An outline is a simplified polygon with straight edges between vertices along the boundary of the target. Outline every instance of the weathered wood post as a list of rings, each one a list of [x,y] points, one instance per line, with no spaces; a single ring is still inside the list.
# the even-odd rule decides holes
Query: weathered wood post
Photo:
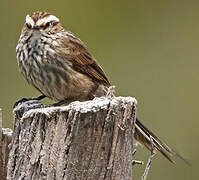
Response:
[[[12,179],[17,180],[22,179],[39,180],[43,179],[54,180],[82,180],[86,179],[95,180],[132,180],[132,164],[133,142],[133,128],[135,120],[136,100],[131,97],[103,97],[85,102],[74,102],[67,106],[57,107],[44,107],[39,101],[29,101],[18,105],[14,110],[14,128],[7,170],[7,179]]]
[[[7,128],[2,128],[2,112],[0,108],[0,180],[6,180],[6,177],[7,165],[9,153],[9,145],[11,141],[12,137],[12,130],[11,130]]]

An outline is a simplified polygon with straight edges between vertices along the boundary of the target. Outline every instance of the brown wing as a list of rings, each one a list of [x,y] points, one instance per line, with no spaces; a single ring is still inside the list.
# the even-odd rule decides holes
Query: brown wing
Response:
[[[82,41],[71,34],[69,34],[71,33],[67,34],[66,39],[65,39],[61,41],[62,45],[62,53],[64,53],[68,60],[70,60],[72,64],[74,69],[79,72],[88,76],[93,80],[94,80],[109,87],[110,85],[110,83],[104,72],[100,66],[97,62],[92,56],[89,52],[87,48]]]

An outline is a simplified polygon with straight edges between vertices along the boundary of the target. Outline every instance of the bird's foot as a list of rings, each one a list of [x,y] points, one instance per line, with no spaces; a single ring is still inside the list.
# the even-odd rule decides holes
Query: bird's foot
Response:
[[[13,108],[14,108],[19,104],[21,104],[28,101],[33,100],[37,100],[38,101],[46,97],[45,95],[41,95],[37,97],[24,97],[18,100],[14,103]]]

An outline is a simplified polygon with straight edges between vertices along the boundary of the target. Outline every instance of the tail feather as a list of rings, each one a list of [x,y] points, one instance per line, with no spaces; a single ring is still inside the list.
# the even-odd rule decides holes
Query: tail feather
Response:
[[[175,151],[168,146],[162,141],[161,141],[159,137],[158,137],[152,132],[137,118],[136,117],[135,132],[135,139],[140,142],[140,143],[144,145],[150,150],[151,150],[151,144],[150,137],[152,138],[154,147],[164,156],[165,156],[170,162],[175,164],[175,161],[171,159],[172,155],[175,155],[181,159],[187,164],[189,164],[190,163],[186,160],[180,155]]]

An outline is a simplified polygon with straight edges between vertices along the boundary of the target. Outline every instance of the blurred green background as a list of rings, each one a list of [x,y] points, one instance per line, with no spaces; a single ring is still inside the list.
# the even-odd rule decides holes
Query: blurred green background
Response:
[[[15,49],[26,14],[30,13],[37,10],[48,11],[59,17],[64,27],[80,37],[85,43],[101,65],[112,83],[116,86],[117,95],[126,96],[135,96],[138,101],[138,115],[144,122],[149,127],[159,135],[165,141],[189,160],[192,165],[188,167],[181,161],[176,158],[177,164],[174,166],[162,157],[158,155],[154,158],[148,179],[158,180],[179,179],[184,180],[195,179],[199,179],[198,171],[199,151],[199,132],[198,128],[199,124],[199,25],[199,1],[189,0],[169,0],[165,1],[155,0],[92,0],[58,1],[36,0],[32,1],[26,0],[15,1],[11,0],[1,0],[0,11],[1,28],[0,29],[0,50],[1,54],[0,61],[0,106],[3,110],[3,126],[12,128],[12,107],[14,102],[21,97],[26,96],[35,96],[40,94],[32,87],[31,88],[19,73],[15,56]],[[138,147],[138,152],[135,159],[146,161],[149,154],[145,149]],[[135,179],[139,179],[144,169],[144,166],[135,166]]]

